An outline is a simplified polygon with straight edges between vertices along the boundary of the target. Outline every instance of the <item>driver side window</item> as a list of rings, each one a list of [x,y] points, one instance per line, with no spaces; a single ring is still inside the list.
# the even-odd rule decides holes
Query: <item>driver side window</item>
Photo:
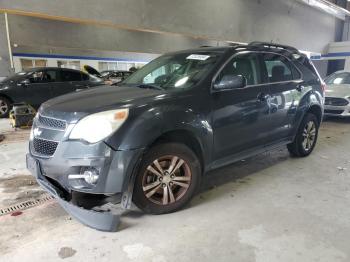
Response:
[[[57,81],[57,77],[56,73],[58,73],[55,71],[35,71],[29,78],[30,82],[33,83],[44,83],[53,82]]]
[[[216,80],[217,84],[231,76],[235,76],[240,75],[245,77],[247,81],[247,85],[255,85],[260,83],[260,79],[259,60],[257,54],[253,53],[238,55],[231,59],[219,74]]]

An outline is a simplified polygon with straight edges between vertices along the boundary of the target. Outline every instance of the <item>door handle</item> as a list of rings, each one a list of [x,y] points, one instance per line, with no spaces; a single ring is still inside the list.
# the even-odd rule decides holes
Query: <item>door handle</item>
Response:
[[[269,101],[267,100],[271,97],[267,94],[263,93],[259,93],[257,97],[258,101],[263,102]]]

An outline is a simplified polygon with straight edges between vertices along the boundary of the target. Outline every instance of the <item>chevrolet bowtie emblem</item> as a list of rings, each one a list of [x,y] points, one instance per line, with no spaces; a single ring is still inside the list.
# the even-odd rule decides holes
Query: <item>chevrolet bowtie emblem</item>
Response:
[[[35,137],[37,137],[41,135],[42,131],[37,128],[35,128],[33,132]]]

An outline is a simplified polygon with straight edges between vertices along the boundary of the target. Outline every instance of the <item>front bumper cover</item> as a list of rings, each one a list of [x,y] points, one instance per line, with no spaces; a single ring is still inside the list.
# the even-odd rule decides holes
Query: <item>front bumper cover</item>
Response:
[[[345,117],[349,117],[350,115],[350,105],[343,106],[325,105],[324,106],[324,115],[329,116]]]
[[[62,191],[57,187],[48,181],[42,174],[39,161],[35,159],[29,154],[27,154],[26,161],[28,170],[30,171],[40,185],[53,196],[54,196],[62,207],[71,215],[82,223],[90,227],[94,228],[98,230],[111,232],[116,231],[120,222],[120,216],[109,212],[99,212],[92,210],[85,209],[77,206],[69,202],[65,199]]]

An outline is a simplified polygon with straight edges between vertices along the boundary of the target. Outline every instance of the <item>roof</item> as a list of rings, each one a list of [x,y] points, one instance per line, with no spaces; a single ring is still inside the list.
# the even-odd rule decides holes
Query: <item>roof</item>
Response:
[[[295,58],[294,55],[297,55],[301,57],[306,57],[304,54],[300,53],[298,49],[295,48],[290,46],[273,43],[263,42],[253,42],[249,44],[233,44],[229,46],[204,47],[200,47],[195,49],[191,49],[174,52],[172,54],[190,53],[203,52],[225,52],[229,50],[233,51],[244,51],[242,50],[251,51],[269,51],[279,53],[283,55],[291,58]]]
[[[72,69],[68,68],[52,67],[36,67],[32,68],[29,68],[22,71],[29,72],[33,72],[47,70],[65,70],[74,71],[83,72],[80,70]]]

